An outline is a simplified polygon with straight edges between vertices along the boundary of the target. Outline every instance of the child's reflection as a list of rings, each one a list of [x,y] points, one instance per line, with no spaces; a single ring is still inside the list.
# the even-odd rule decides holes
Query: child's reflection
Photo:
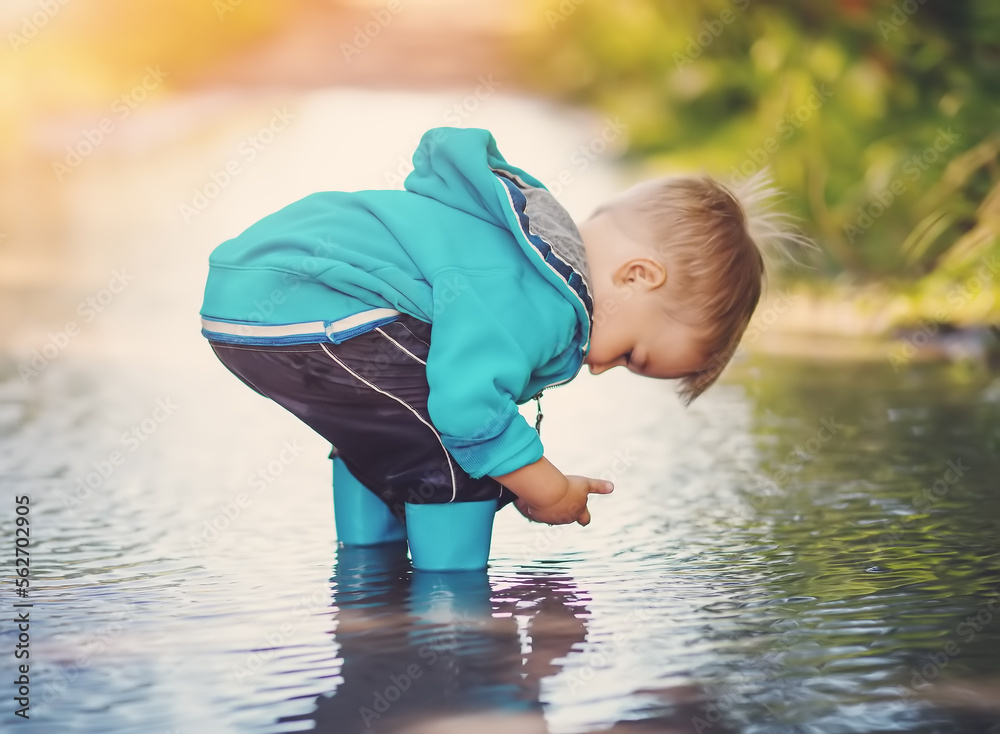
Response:
[[[313,713],[280,721],[314,720],[316,731],[343,734],[424,734],[432,732],[511,731],[527,734],[548,732],[539,698],[541,680],[560,671],[564,657],[586,640],[587,599],[568,575],[558,572],[491,579],[486,572],[431,573],[411,570],[404,543],[370,548],[340,548],[335,568],[333,606],[337,609],[335,637],[340,644],[341,682],[333,692],[319,697]],[[627,731],[695,731],[649,721],[653,729],[638,728]],[[723,734],[718,725],[712,734]]]
[[[518,712],[542,720],[538,692],[540,679],[559,670],[554,661],[568,654],[573,645],[585,641],[586,627],[573,611],[584,603],[575,594],[571,579],[564,575],[495,580],[495,591],[486,572],[429,573],[411,570],[404,543],[366,548],[340,548],[335,568],[333,606],[337,609],[335,638],[340,644],[342,682],[333,693],[321,696],[312,715],[317,731],[341,734],[390,732],[424,717],[479,712]],[[520,630],[517,620],[530,616],[525,633]]]

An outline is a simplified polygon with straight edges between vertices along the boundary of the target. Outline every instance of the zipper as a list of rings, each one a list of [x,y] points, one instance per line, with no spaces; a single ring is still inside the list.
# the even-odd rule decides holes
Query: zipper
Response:
[[[544,391],[556,387],[561,386],[573,380],[577,376],[584,366],[582,362],[580,366],[575,373],[566,379],[548,384],[542,388],[532,397],[536,402],[536,415],[535,428],[536,432],[540,437],[540,426],[544,416],[541,407],[540,400]]]

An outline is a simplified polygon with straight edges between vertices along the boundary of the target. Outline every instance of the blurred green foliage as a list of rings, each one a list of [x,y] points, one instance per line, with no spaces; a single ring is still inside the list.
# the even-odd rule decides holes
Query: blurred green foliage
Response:
[[[630,157],[648,163],[652,171],[703,169],[730,181],[769,165],[779,186],[791,195],[789,205],[825,253],[815,273],[827,278],[845,272],[849,280],[883,280],[916,299],[914,309],[943,321],[982,320],[1000,313],[1000,101],[1000,4],[995,0],[822,0],[807,3],[791,0],[549,0],[536,8],[535,29],[518,50],[522,75],[533,87],[576,103],[593,106],[626,122]],[[959,304],[955,288],[977,290]]]

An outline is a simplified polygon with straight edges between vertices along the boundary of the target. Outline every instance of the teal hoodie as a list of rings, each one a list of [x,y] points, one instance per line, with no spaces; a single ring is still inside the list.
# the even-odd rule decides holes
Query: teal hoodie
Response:
[[[593,311],[582,244],[576,227],[540,181],[505,161],[488,129],[441,127],[425,132],[413,156],[414,169],[404,181],[404,189],[314,193],[266,217],[212,251],[201,316],[204,336],[215,341],[246,344],[338,343],[406,314],[432,324],[426,371],[429,386],[428,413],[445,446],[464,470],[474,477],[503,475],[538,460],[544,454],[539,436],[516,409],[546,388],[575,378],[588,351]],[[564,228],[552,227],[553,213]]]

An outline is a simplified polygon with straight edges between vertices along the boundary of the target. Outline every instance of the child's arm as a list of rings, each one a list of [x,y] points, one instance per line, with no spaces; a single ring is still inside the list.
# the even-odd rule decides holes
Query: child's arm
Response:
[[[535,521],[553,524],[564,524],[576,521],[585,526],[590,522],[590,514],[587,508],[588,494],[593,493],[611,493],[614,484],[606,481],[579,476],[564,476],[556,467],[544,457],[510,473],[493,477],[520,498],[515,504],[524,515]]]

